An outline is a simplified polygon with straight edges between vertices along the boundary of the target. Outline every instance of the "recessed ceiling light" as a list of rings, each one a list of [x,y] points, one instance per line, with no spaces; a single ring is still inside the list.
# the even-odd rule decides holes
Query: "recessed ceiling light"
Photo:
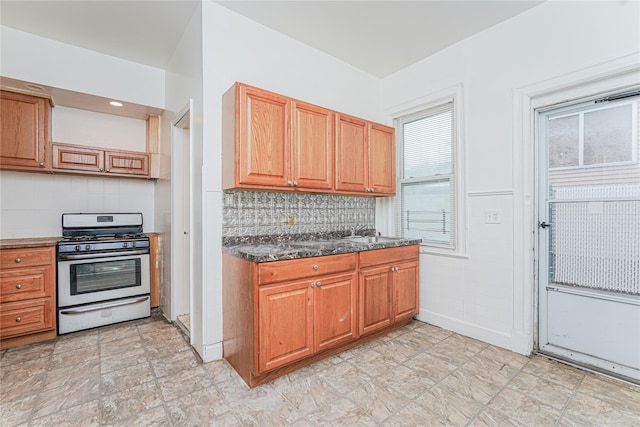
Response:
[[[38,85],[29,83],[27,83],[26,82],[25,87],[31,90],[40,92],[44,92],[45,90],[44,88]]]
[[[110,101],[110,105],[118,107],[122,107],[123,105],[122,103],[115,101]]]

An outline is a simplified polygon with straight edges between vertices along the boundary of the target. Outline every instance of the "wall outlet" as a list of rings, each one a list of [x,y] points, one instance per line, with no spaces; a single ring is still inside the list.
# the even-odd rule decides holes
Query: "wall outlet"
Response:
[[[501,210],[485,210],[485,223],[488,224],[500,224],[502,221],[502,215]]]

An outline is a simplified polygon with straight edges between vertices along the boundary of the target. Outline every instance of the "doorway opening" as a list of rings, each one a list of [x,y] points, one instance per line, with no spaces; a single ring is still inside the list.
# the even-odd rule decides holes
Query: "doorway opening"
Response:
[[[640,91],[636,88],[622,92],[591,97],[537,110],[537,152],[538,296],[538,350],[544,354],[633,382],[640,382]]]
[[[191,101],[176,117],[173,123],[172,174],[171,208],[173,221],[171,226],[172,232],[172,285],[171,317],[189,338],[192,344],[191,327],[192,282],[191,275],[192,270],[191,263],[192,252],[191,225],[191,173],[192,169],[191,164]]]

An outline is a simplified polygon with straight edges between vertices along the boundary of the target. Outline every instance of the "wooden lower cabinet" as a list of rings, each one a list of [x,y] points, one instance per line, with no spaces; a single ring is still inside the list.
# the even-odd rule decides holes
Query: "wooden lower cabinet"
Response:
[[[55,246],[47,247],[32,247],[5,249],[0,250],[0,349],[8,348],[54,338],[56,334],[56,301],[55,290],[56,284],[55,265]]]
[[[318,360],[347,349],[409,323],[418,310],[418,245],[404,247],[282,261],[255,263],[223,253],[223,355],[251,388]]]

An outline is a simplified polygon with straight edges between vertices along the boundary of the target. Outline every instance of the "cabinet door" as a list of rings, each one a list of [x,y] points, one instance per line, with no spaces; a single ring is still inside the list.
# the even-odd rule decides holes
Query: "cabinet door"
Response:
[[[310,285],[312,280],[305,280],[266,286],[260,286],[258,291],[259,297],[258,313],[259,317],[259,344],[258,367],[260,373],[281,366],[309,355],[313,352],[313,289]]]
[[[119,151],[106,151],[105,160],[105,171],[111,173],[135,175],[148,176],[149,174],[149,155],[144,153],[139,153]]]
[[[394,321],[397,321],[412,317],[418,313],[419,303],[419,263],[415,261],[396,265],[397,270],[394,273]]]
[[[359,332],[361,335],[367,333],[383,328],[389,325],[393,322],[392,299],[393,293],[393,284],[390,266],[381,266],[361,270],[359,280]]]
[[[290,116],[291,106],[288,98],[252,87],[240,86],[239,99],[239,153],[237,160],[239,164],[239,183],[264,186],[288,187],[290,176]]]
[[[367,134],[367,122],[363,120],[352,117],[336,114],[336,190],[360,192],[367,192],[368,165]]]
[[[98,172],[104,172],[104,152],[103,150],[64,144],[57,144],[52,144],[53,162],[53,169],[59,169]]]
[[[369,143],[369,186],[375,194],[381,194],[394,195],[396,190],[395,185],[395,144],[394,129],[389,127],[376,124],[370,124]]]
[[[49,136],[49,107],[47,99],[5,91],[1,91],[0,116],[0,167],[11,169],[46,169],[48,166],[46,158],[46,146]]]
[[[357,306],[357,277],[355,273],[320,278],[315,281],[315,350],[319,351],[356,338],[357,334],[356,320]]]
[[[292,177],[294,186],[301,188],[324,189],[331,189],[333,185],[333,150],[334,146],[333,113],[329,110],[309,104],[293,101],[292,136]]]

